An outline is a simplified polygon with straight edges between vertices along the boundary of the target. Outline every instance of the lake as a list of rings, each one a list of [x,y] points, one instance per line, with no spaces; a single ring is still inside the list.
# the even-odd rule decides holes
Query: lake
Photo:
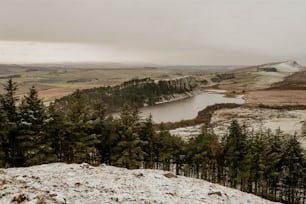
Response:
[[[143,117],[147,117],[151,114],[154,123],[167,122],[174,122],[182,120],[191,119],[195,118],[198,112],[202,110],[207,106],[219,103],[232,103],[243,104],[244,100],[241,98],[226,98],[223,94],[215,93],[204,92],[189,98],[177,101],[146,107],[140,109],[141,115]]]

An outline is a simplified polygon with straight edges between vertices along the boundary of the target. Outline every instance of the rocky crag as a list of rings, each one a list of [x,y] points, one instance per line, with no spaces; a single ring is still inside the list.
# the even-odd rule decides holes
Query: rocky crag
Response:
[[[186,91],[192,91],[196,86],[196,81],[194,77],[190,76],[184,76],[180,77],[172,78],[160,80],[155,80],[151,78],[135,79],[125,82],[118,86],[115,86],[114,89],[118,87],[121,89],[133,87],[143,87],[152,84],[159,86],[161,88],[169,89],[183,92]]]
[[[188,76],[184,76],[182,77],[169,79],[163,80],[158,80],[154,82],[157,83],[162,87],[166,86],[169,89],[174,89],[182,91],[192,91],[196,86],[196,81],[194,77]]]

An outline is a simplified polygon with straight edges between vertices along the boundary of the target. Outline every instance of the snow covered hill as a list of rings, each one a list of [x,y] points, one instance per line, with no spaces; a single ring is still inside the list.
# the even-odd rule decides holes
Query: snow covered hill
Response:
[[[266,64],[258,67],[261,68],[265,68],[270,67],[277,68],[275,69],[279,72],[292,73],[300,71],[304,68],[295,61],[290,60],[288,61],[281,62],[275,63]]]
[[[199,203],[207,203],[212,204],[225,203],[229,204],[260,203],[273,203],[251,194],[245,193],[218,185],[207,182],[203,180],[176,176],[168,172],[153,170],[130,170],[102,165],[98,167],[93,167],[86,164],[74,164],[54,163],[24,168],[20,168],[0,169],[0,203],[87,203],[85,204],[95,203],[190,203],[194,204]]]

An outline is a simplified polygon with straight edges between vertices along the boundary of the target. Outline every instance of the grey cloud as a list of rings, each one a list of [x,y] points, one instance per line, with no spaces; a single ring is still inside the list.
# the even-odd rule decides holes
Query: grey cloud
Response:
[[[104,47],[109,47],[127,52],[140,53],[148,59],[157,63],[176,64],[237,64],[256,63],[289,57],[299,58],[302,63],[306,63],[306,59],[299,56],[305,56],[306,32],[304,20],[306,16],[305,8],[306,2],[302,0],[173,0],[42,0],[1,0],[0,7],[0,40],[40,41],[53,42],[91,43]]]

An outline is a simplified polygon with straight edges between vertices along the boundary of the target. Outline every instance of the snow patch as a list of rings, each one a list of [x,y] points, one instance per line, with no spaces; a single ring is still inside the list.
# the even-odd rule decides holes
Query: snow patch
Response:
[[[173,129],[168,132],[171,134],[171,135],[180,137],[185,141],[189,141],[190,139],[195,137],[201,134],[202,130],[203,124],[199,124],[201,125],[190,126],[179,128]]]
[[[256,204],[273,203],[251,194],[246,193],[208,182],[203,180],[184,177],[180,176],[174,177],[165,176],[167,172],[155,170],[148,170],[142,169],[134,170],[130,170],[103,165],[96,167],[89,166],[88,164],[74,164],[55,163],[23,168],[12,168],[4,170],[0,169],[0,203],[9,203],[14,199],[24,199],[23,203],[45,203],[138,203],[190,203],[194,204],[201,203],[251,203]]]
[[[271,64],[263,66],[262,66],[263,68],[268,67],[272,67],[276,68],[278,72],[287,72],[291,73],[300,71],[304,68],[295,61],[290,60],[288,61],[287,61],[279,63]]]
[[[256,108],[248,108],[238,107],[240,108],[228,109],[223,109],[215,111],[211,119],[211,124],[214,128],[213,129],[216,134],[222,137],[222,136],[226,135],[232,119],[236,119],[239,123],[247,126],[250,131],[266,131],[270,130],[274,133],[280,130],[283,134],[287,134],[292,135],[296,134],[303,148],[306,149],[306,139],[305,135],[306,129],[306,110],[289,110],[291,111],[283,110],[272,109]]]

